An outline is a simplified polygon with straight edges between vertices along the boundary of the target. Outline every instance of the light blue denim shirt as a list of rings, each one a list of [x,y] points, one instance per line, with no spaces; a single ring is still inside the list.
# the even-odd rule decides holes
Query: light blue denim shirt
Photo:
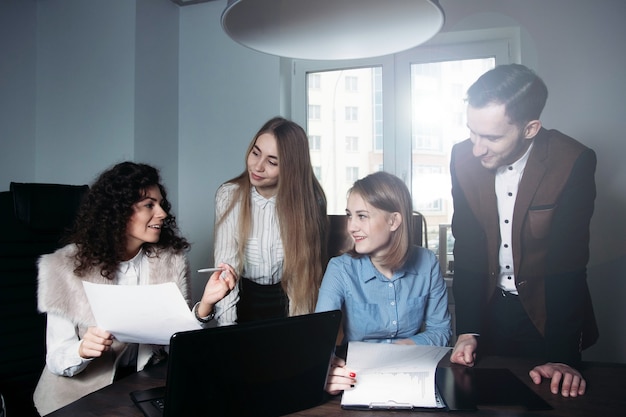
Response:
[[[414,247],[406,264],[394,273],[391,279],[386,278],[375,268],[369,257],[354,258],[347,254],[331,259],[329,263],[322,282],[316,307],[316,312],[341,309],[344,317],[344,338],[342,344],[352,341],[361,341],[391,343],[396,339],[404,339],[409,338],[419,345],[447,346],[451,335],[451,321],[447,303],[447,290],[437,259],[432,251],[419,247]]]

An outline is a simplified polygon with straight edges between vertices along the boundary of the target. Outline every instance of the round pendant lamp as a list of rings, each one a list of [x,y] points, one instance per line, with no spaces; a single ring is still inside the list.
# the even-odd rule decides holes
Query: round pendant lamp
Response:
[[[223,30],[235,41],[254,50],[274,55],[292,58],[322,60],[355,59],[386,55],[409,49],[427,41],[441,30],[445,19],[443,11],[437,0],[229,0],[221,18]]]

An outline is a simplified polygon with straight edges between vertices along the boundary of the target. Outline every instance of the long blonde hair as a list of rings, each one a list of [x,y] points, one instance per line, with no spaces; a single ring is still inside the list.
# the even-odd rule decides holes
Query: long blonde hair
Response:
[[[289,298],[289,316],[312,313],[315,308],[319,288],[328,259],[326,251],[328,231],[328,220],[326,214],[327,201],[323,190],[312,169],[306,132],[298,124],[280,117],[275,117],[266,122],[256,134],[248,147],[245,157],[246,169],[238,176],[226,182],[238,185],[234,197],[217,224],[218,226],[240,202],[240,220],[238,234],[238,252],[239,266],[243,266],[244,250],[251,228],[251,185],[247,168],[247,159],[259,136],[265,133],[272,134],[276,139],[279,164],[279,173],[276,200],[276,207],[284,253],[284,264],[281,286]]]

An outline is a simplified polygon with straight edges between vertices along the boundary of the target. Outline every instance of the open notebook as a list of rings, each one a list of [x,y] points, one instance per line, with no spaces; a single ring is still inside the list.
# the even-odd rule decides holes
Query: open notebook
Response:
[[[222,327],[176,333],[171,339],[166,387],[129,393],[132,399],[147,417],[214,416],[277,416],[313,407],[320,404],[325,398],[325,383],[341,319],[341,311],[333,311],[279,319],[275,319]]]

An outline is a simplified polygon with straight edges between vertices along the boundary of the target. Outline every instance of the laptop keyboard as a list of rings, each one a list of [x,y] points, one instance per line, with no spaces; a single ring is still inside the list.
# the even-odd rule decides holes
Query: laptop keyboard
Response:
[[[162,411],[164,410],[164,403],[165,403],[164,399],[160,398],[162,399],[156,399],[151,401],[152,404],[158,409]]]

